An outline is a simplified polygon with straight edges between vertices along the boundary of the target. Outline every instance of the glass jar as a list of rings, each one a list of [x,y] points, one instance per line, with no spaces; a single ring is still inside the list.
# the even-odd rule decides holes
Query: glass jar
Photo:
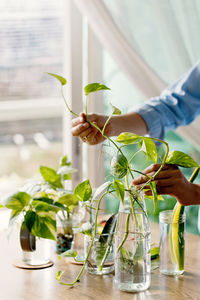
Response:
[[[37,237],[32,234],[24,224],[22,224],[20,231],[20,242],[22,253],[22,259],[25,264],[33,266],[40,266],[49,263],[51,259],[51,241],[47,239]]]
[[[138,292],[146,290],[150,285],[150,266],[151,262],[150,253],[150,230],[146,214],[143,210],[139,209],[135,209],[133,214],[130,209],[126,209],[126,210],[119,212],[117,229],[116,233],[115,244],[115,281],[118,288],[123,291]]]
[[[114,271],[114,248],[113,243],[114,233],[110,234],[100,234],[102,235],[97,234],[94,239],[94,240],[86,265],[86,269],[89,273],[93,274],[100,275],[108,274]],[[86,235],[85,234],[84,241],[84,248],[85,258],[87,257],[89,249],[90,249],[91,242],[92,240],[90,236]]]
[[[74,234],[72,226],[72,219],[71,217],[67,217],[67,215],[66,214],[64,219],[64,217],[58,217],[57,226],[56,246],[56,253],[60,254],[66,251],[71,249],[73,244]]]
[[[160,231],[160,273],[167,275],[178,275],[183,274],[184,270],[184,259],[185,237],[185,221],[186,217],[184,213],[179,216],[179,219],[174,222],[172,217],[173,211],[171,210],[166,210],[159,213]]]

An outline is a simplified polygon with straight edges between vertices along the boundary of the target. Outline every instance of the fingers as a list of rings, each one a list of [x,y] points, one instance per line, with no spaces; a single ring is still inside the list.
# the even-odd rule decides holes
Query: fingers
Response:
[[[143,173],[147,175],[148,176],[142,175],[132,181],[134,185],[139,185],[144,183],[148,181],[149,179],[150,178],[154,176],[155,174],[159,169],[161,165],[159,164],[153,164],[144,170]],[[171,165],[164,165],[163,169],[156,175],[155,179],[164,179],[179,176],[180,171],[177,166]]]
[[[88,123],[80,123],[74,127],[73,126],[71,131],[73,136],[81,136],[79,135],[84,134],[84,131],[88,130],[90,128],[91,131],[92,129]]]

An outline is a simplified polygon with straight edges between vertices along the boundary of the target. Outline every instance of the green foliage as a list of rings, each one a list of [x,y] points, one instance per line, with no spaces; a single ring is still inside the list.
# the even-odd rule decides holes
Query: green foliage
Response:
[[[52,168],[44,166],[40,166],[40,172],[44,180],[45,181],[52,185],[53,187],[58,188],[63,188],[63,186],[61,182],[61,176],[60,174],[56,174],[58,173]]]
[[[168,155],[166,161],[167,164],[175,164],[175,165],[187,168],[198,167],[199,165],[198,163],[194,161],[192,157],[191,157],[187,154],[184,153],[180,151],[170,151]]]
[[[141,140],[141,136],[138,135],[133,133],[127,132],[123,133],[121,133],[116,139],[115,141],[121,143],[125,144],[126,145],[134,144],[140,140]]]
[[[112,108],[112,115],[121,115],[121,112],[118,108],[111,104]]]
[[[122,203],[123,204],[124,204],[124,200],[125,188],[123,181],[119,180],[115,180],[113,183],[114,188],[119,198]]]
[[[62,85],[66,85],[67,84],[67,80],[63,77],[62,76],[51,73],[46,72],[48,73],[47,74],[51,76],[56,78],[61,84]]]
[[[150,139],[152,138],[148,138],[144,137],[142,139],[142,144],[141,149],[147,156],[148,157],[155,163],[157,162],[157,151],[155,143]]]
[[[109,90],[111,89],[106,86],[102,84],[98,83],[90,83],[92,84],[88,84],[87,87],[86,85],[84,89],[85,93],[86,96],[90,94],[91,93],[102,90]]]
[[[74,191],[74,195],[76,196],[78,200],[84,202],[90,200],[90,199],[92,195],[92,190],[89,180],[86,180],[82,182],[78,185],[76,187]]]

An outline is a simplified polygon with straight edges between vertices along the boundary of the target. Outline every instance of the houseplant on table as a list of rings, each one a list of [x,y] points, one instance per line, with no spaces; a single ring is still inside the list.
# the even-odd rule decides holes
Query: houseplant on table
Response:
[[[11,210],[11,214],[9,224],[9,229],[12,230],[18,220],[21,224],[20,233],[20,243],[25,256],[30,256],[26,252],[35,253],[38,248],[37,246],[43,239],[50,240],[57,240],[57,252],[60,253],[70,249],[72,245],[73,237],[73,216],[74,208],[78,207],[79,201],[72,191],[69,191],[64,188],[64,182],[71,179],[71,174],[74,170],[65,155],[60,160],[58,169],[54,169],[46,166],[40,166],[40,171],[41,179],[34,180],[30,180],[24,184],[18,192],[5,199],[4,206]],[[57,224],[59,220],[62,226],[61,231],[57,232],[58,227]],[[26,263],[32,264],[34,263],[25,258]],[[76,213],[76,218],[79,216]]]
[[[126,217],[124,233],[117,247],[117,253],[121,253],[122,260],[124,260],[134,268],[135,265],[139,266],[139,260],[146,255],[148,260],[149,241],[147,241],[148,246],[143,246],[143,242],[138,242],[134,244],[134,251],[127,251],[124,247],[131,233],[130,223],[134,224],[134,233],[139,233],[144,240],[149,233],[147,227],[143,230],[147,219],[145,205],[141,197],[141,192],[149,186],[152,192],[152,199],[155,207],[160,197],[157,193],[155,178],[163,168],[165,164],[174,164],[178,166],[190,168],[196,167],[192,180],[198,175],[199,169],[199,164],[194,161],[189,155],[179,151],[169,151],[169,147],[167,143],[159,139],[141,136],[128,132],[122,133],[114,140],[105,135],[105,129],[112,115],[122,113],[116,107],[112,106],[112,112],[105,123],[102,129],[98,127],[95,123],[91,122],[87,119],[87,98],[89,94],[101,90],[110,90],[105,85],[98,83],[87,84],[84,90],[86,98],[85,112],[87,122],[98,129],[104,138],[109,141],[111,145],[115,148],[116,153],[111,162],[111,172],[114,180],[106,182],[98,188],[95,194],[90,201],[88,205],[92,208],[92,202],[97,200],[97,205],[94,224],[92,229],[91,238],[91,242],[81,270],[74,282],[70,283],[65,283],[61,282],[61,277],[63,273],[60,271],[57,275],[57,279],[63,284],[73,286],[79,279],[87,263],[97,232],[97,223],[100,204],[103,198],[108,194],[118,196],[123,206],[125,203],[125,194],[128,195],[128,205],[126,208]],[[152,177],[148,176],[144,174],[139,170],[134,169],[134,158],[142,151],[150,162],[159,163],[160,167]],[[148,181],[137,189],[132,184],[135,172],[148,177]],[[67,108],[74,116],[79,116],[71,110],[65,98],[63,91],[63,86],[67,83],[66,79],[56,74],[48,73],[60,81],[61,85],[61,92]],[[171,236],[171,243],[176,252],[181,249],[183,245],[179,245],[178,226]],[[132,154],[128,159],[124,153],[124,148],[132,144],[138,144],[138,151]],[[108,255],[112,240],[111,238],[105,251],[101,253],[102,257],[101,263],[98,266],[101,271]],[[156,145],[154,145],[159,142],[165,146],[165,152],[163,156],[158,156]],[[181,214],[183,210],[177,203],[174,213],[174,217]],[[63,254],[63,256],[71,256],[76,258],[76,251],[71,251]],[[179,252],[177,256],[178,264],[183,255]],[[143,290],[148,287],[149,283],[140,288],[136,290]],[[137,217],[138,209],[141,216]],[[113,230],[109,233],[113,236]],[[132,287],[128,290],[135,290]],[[141,221],[143,219],[146,221]]]

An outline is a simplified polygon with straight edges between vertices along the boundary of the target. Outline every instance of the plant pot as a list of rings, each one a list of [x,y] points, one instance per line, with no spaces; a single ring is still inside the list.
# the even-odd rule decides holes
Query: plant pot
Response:
[[[138,292],[146,290],[150,285],[150,268],[151,264],[150,251],[150,233],[148,221],[146,216],[144,212],[139,209],[135,209],[134,215],[127,210],[120,212],[119,211],[117,233],[116,232],[115,244],[116,249],[115,252],[115,281],[117,286],[120,290],[132,292]]]
[[[51,250],[51,242],[47,239],[40,238],[33,235],[28,229],[24,223],[23,223],[20,230],[20,242],[22,253],[22,261],[28,265],[34,266],[38,266],[46,264],[50,262]]]

